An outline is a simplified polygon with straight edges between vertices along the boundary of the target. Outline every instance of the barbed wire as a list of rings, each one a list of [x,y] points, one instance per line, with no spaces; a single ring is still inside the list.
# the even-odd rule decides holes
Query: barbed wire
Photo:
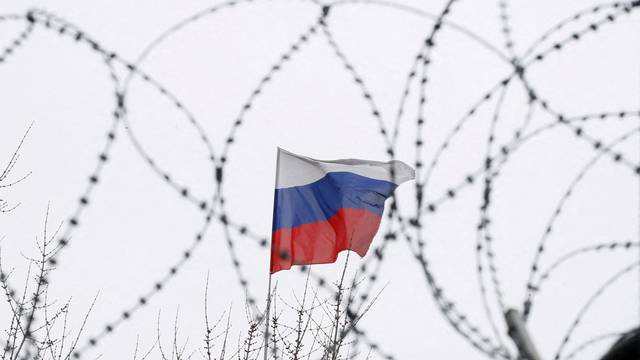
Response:
[[[585,177],[601,157],[605,153],[599,152],[583,167],[567,188],[558,203],[550,219],[546,225],[543,235],[538,244],[536,257],[532,266],[527,285],[527,298],[523,305],[523,316],[526,320],[530,313],[532,305],[532,299],[535,293],[539,290],[539,286],[535,286],[533,278],[536,276],[539,269],[539,263],[541,255],[544,251],[547,240],[553,231],[555,223],[559,218],[566,203],[575,192],[578,185],[583,181]],[[617,139],[604,149],[609,149],[629,138],[637,129],[626,133]],[[578,253],[585,251],[582,249],[577,249]],[[596,250],[600,250],[598,247]]]
[[[450,326],[470,344],[491,358],[513,359],[518,356],[504,343],[505,327],[491,309],[487,289],[492,288],[500,312],[506,310],[490,225],[494,183],[512,154],[535,137],[557,128],[567,128],[580,141],[590,144],[596,154],[570,185],[553,213],[535,253],[522,308],[526,320],[541,286],[558,266],[579,255],[606,250],[628,250],[638,246],[637,242],[599,244],[578,248],[562,256],[542,273],[539,263],[546,250],[545,244],[566,202],[587,173],[604,154],[615,163],[631,169],[634,175],[640,175],[640,166],[612,148],[638,131],[633,130],[605,146],[606,141],[588,132],[577,123],[639,117],[640,112],[634,110],[616,111],[570,117],[552,107],[534,88],[526,74],[533,65],[613,23],[621,16],[630,14],[640,6],[640,1],[606,3],[583,10],[562,20],[535,40],[520,56],[516,53],[507,0],[498,0],[498,14],[501,22],[505,53],[467,28],[448,19],[456,0],[449,0],[438,15],[405,5],[383,0],[345,0],[327,4],[315,2],[320,14],[277,59],[253,89],[241,107],[224,141],[220,155],[216,157],[210,136],[188,106],[167,88],[141,69],[142,62],[162,43],[190,25],[241,3],[254,4],[255,0],[239,0],[220,3],[185,18],[161,33],[131,62],[104,47],[74,24],[50,12],[36,9],[21,15],[0,15],[0,21],[23,21],[25,27],[11,43],[0,50],[0,65],[26,42],[35,29],[44,29],[86,46],[106,64],[114,89],[115,104],[107,138],[77,206],[64,227],[51,263],[55,266],[63,249],[67,248],[96,187],[114,145],[118,129],[122,126],[137,152],[157,176],[180,197],[201,211],[203,222],[192,241],[165,275],[158,280],[115,320],[105,325],[101,332],[92,336],[73,355],[76,359],[113,332],[165,288],[198,249],[214,219],[222,226],[233,268],[249,304],[259,310],[242,267],[242,261],[234,249],[237,239],[250,239],[260,248],[268,250],[268,240],[237,220],[227,211],[224,197],[225,171],[233,144],[237,142],[239,131],[255,102],[284,67],[318,33],[322,34],[336,57],[358,88],[377,126],[389,158],[395,156],[400,130],[414,83],[418,98],[415,138],[415,165],[417,172],[415,187],[416,212],[411,215],[398,205],[401,199],[392,198],[382,241],[358,268],[365,281],[357,289],[363,289],[350,304],[349,311],[356,313],[369,298],[379,277],[387,248],[402,236],[423,273],[436,306]],[[385,124],[384,117],[365,79],[334,37],[328,20],[335,7],[357,4],[383,6],[430,19],[434,25],[421,44],[407,75],[401,98],[390,129]],[[438,147],[426,167],[425,133],[429,70],[439,32],[444,29],[459,32],[483,47],[499,59],[512,65],[513,71],[484,93],[459,120]],[[427,243],[425,217],[437,215],[442,204],[454,201],[462,189],[475,187],[479,182],[482,196],[476,238],[477,279],[485,314],[493,335],[489,336],[449,298],[431,267],[425,248]],[[155,90],[187,120],[186,124],[196,130],[211,167],[211,193],[200,197],[159,164],[159,160],[147,152],[127,118],[128,87],[135,78]],[[467,123],[478,116],[480,108],[497,98],[490,122],[483,163],[470,171],[440,196],[428,197],[426,192],[432,176],[451,144]],[[521,124],[506,143],[496,145],[495,134],[506,95],[516,79],[528,93],[527,111]],[[555,358],[559,359],[573,332],[593,301],[622,275],[616,275],[601,287],[582,310],[563,339]],[[360,327],[355,327],[352,333],[386,360],[395,358]],[[535,51],[563,30],[584,19],[588,15],[598,18],[539,51]],[[557,120],[528,131],[536,108]],[[329,292],[335,292],[327,278],[311,273],[317,286]],[[124,68],[127,74],[122,78],[116,75],[115,64]],[[489,271],[490,285],[485,282],[483,262]],[[624,269],[620,274],[627,274],[636,264]],[[300,273],[305,275],[306,267],[300,267]],[[578,347],[569,357],[584,347]]]
[[[600,342],[604,340],[609,340],[616,339],[625,334],[625,332],[612,332],[610,333],[602,334],[592,338],[588,340],[577,346],[574,350],[570,351],[568,355],[562,359],[566,360],[570,360],[576,357],[580,353],[591,346]]]
[[[550,278],[551,273],[553,272],[562,265],[571,260],[582,255],[597,253],[608,251],[621,250],[625,251],[631,248],[640,246],[640,242],[634,242],[629,241],[625,242],[619,242],[601,243],[594,245],[587,246],[575,249],[561,256],[549,266],[546,270],[542,271],[538,280],[531,286],[534,290],[532,297],[539,293],[543,283]]]
[[[606,289],[613,285],[615,282],[635,268],[639,266],[640,262],[635,262],[623,268],[608,279],[589,297],[587,301],[580,310],[566,333],[562,339],[561,343],[553,358],[557,360],[561,357],[564,349],[571,337],[574,331],[583,318],[587,311],[598,298],[604,293]]]

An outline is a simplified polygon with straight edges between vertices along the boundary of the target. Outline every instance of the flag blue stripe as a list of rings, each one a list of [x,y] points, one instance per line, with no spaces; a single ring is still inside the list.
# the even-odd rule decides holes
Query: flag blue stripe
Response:
[[[374,179],[348,172],[329,172],[321,179],[313,183],[301,186],[280,189],[276,189],[275,197],[273,231],[283,228],[290,228],[309,223],[328,220],[342,208],[363,209],[370,211],[382,217],[385,201],[394,191],[397,185],[388,181]]]

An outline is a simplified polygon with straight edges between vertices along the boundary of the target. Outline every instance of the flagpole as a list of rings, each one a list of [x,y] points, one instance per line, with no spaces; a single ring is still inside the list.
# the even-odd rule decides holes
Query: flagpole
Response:
[[[272,275],[269,269],[268,288],[267,298],[266,313],[266,325],[264,335],[264,360],[268,360],[268,351],[269,329],[270,312],[271,294],[271,285]]]
[[[269,331],[271,296],[271,291],[272,275],[271,268],[273,259],[271,254],[273,245],[273,238],[270,244],[269,259],[269,270],[267,295],[266,316],[264,338],[264,360],[268,360],[268,349]],[[276,191],[278,182],[279,165],[280,157],[279,158],[280,150],[279,146],[277,150],[276,163],[276,171],[274,191],[274,206],[272,218],[272,223],[275,222]]]

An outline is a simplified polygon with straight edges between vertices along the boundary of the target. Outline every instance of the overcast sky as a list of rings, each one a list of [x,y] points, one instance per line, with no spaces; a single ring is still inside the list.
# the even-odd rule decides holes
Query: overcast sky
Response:
[[[35,256],[48,203],[50,232],[71,218],[106,141],[114,105],[113,84],[103,60],[87,47],[38,24],[28,39],[0,65],[0,163],[4,166],[30,124],[34,123],[9,179],[28,178],[11,188],[0,188],[0,199],[19,205],[13,212],[0,214],[3,266],[19,285],[28,272],[24,256]],[[122,315],[179,261],[204,222],[204,214],[152,170],[120,126],[103,173],[51,280],[50,297],[61,302],[72,296],[72,320],[76,327],[97,294],[81,344]],[[385,144],[368,104],[321,31],[314,33],[272,78],[246,114],[229,150],[223,189],[229,218],[264,238],[270,235],[276,146],[319,159],[357,158],[387,160]],[[321,8],[309,0],[257,0],[226,7],[191,22],[151,49],[139,67],[179,99],[198,122],[219,157],[238,113],[270,66],[319,18]],[[549,221],[571,183],[600,152],[565,126],[558,126],[526,142],[509,159],[496,178],[490,215],[495,260],[506,306],[522,309],[530,267]],[[488,91],[512,72],[501,24],[499,1],[457,1],[433,47],[427,85],[422,157],[427,165],[453,128]],[[640,108],[640,16],[637,9],[563,47],[526,70],[527,79],[551,107],[570,117],[601,113],[637,112]],[[209,311],[217,317],[232,305],[233,336],[245,329],[244,290],[239,285],[221,223],[214,221],[188,262],[157,296],[86,355],[111,359],[131,358],[138,335],[143,348],[155,342],[158,316],[163,335],[170,333],[176,310],[180,309],[181,334],[194,349],[202,344],[205,279],[210,274]],[[396,1],[420,11],[380,4],[348,3],[333,8],[326,20],[335,40],[365,82],[386,126],[392,126],[408,73],[422,43],[445,1]],[[437,308],[420,265],[403,239],[390,244],[373,290],[382,294],[360,325],[382,349],[400,359],[464,359],[485,357],[455,332]],[[611,155],[601,155],[572,189],[545,247],[539,268],[545,269],[570,250],[596,244],[640,241],[639,182],[632,168],[640,163],[640,135],[636,132],[611,149],[625,160],[616,163]],[[36,0],[0,3],[0,14],[23,14],[30,8],[43,8],[73,23],[108,50],[133,63],[162,32],[192,15],[221,3],[217,1],[118,1]],[[493,334],[484,309],[476,269],[476,230],[483,193],[480,178],[423,218],[426,256],[440,286],[483,334]],[[215,191],[208,150],[185,115],[146,81],[133,77],[126,102],[128,125],[147,154],[197,199],[210,199]],[[538,295],[528,327],[545,360],[553,357],[577,313],[603,282],[638,259],[638,246],[630,249],[590,252],[559,267]],[[426,199],[438,199],[482,166],[491,121],[499,101],[499,91],[476,111],[443,154],[425,189]],[[601,334],[628,330],[640,321],[640,272],[635,268],[617,281],[595,301],[573,335],[564,355],[585,341]],[[591,0],[516,2],[507,2],[515,53],[522,56],[535,40],[560,22],[599,3]],[[251,296],[264,300],[267,283],[268,253],[251,240],[234,235],[236,252]],[[495,133],[496,149],[509,141],[528,114],[528,96],[521,83],[514,81],[506,90]],[[396,158],[414,165],[419,85],[414,82],[400,127]],[[580,123],[586,132],[605,146],[640,126],[638,115]],[[539,52],[620,10],[606,7],[560,29],[537,48]],[[295,270],[275,275],[281,296],[290,299],[304,287],[304,276]],[[24,20],[0,21],[0,47],[4,48],[28,26]],[[415,214],[415,186],[411,182],[398,189],[401,212],[409,217]],[[539,106],[534,106],[526,133],[557,120]],[[503,342],[512,350],[492,287],[488,299]],[[313,273],[337,280],[344,258],[335,265],[313,266]],[[596,359],[612,340],[585,349],[584,358]],[[354,256],[349,259],[350,272],[364,261]],[[127,70],[116,65],[117,74],[124,80]],[[373,245],[383,241],[379,233]]]

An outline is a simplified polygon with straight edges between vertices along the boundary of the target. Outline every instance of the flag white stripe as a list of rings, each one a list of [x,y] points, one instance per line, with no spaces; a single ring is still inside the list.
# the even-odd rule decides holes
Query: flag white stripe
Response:
[[[415,175],[414,169],[401,161],[395,160],[388,162],[383,162],[353,159],[334,160],[332,161],[318,160],[303,156],[294,154],[278,147],[278,164],[276,186],[277,189],[306,185],[319,180],[327,173],[332,172],[348,172],[374,179],[392,182],[398,185],[409,180],[414,179]]]

